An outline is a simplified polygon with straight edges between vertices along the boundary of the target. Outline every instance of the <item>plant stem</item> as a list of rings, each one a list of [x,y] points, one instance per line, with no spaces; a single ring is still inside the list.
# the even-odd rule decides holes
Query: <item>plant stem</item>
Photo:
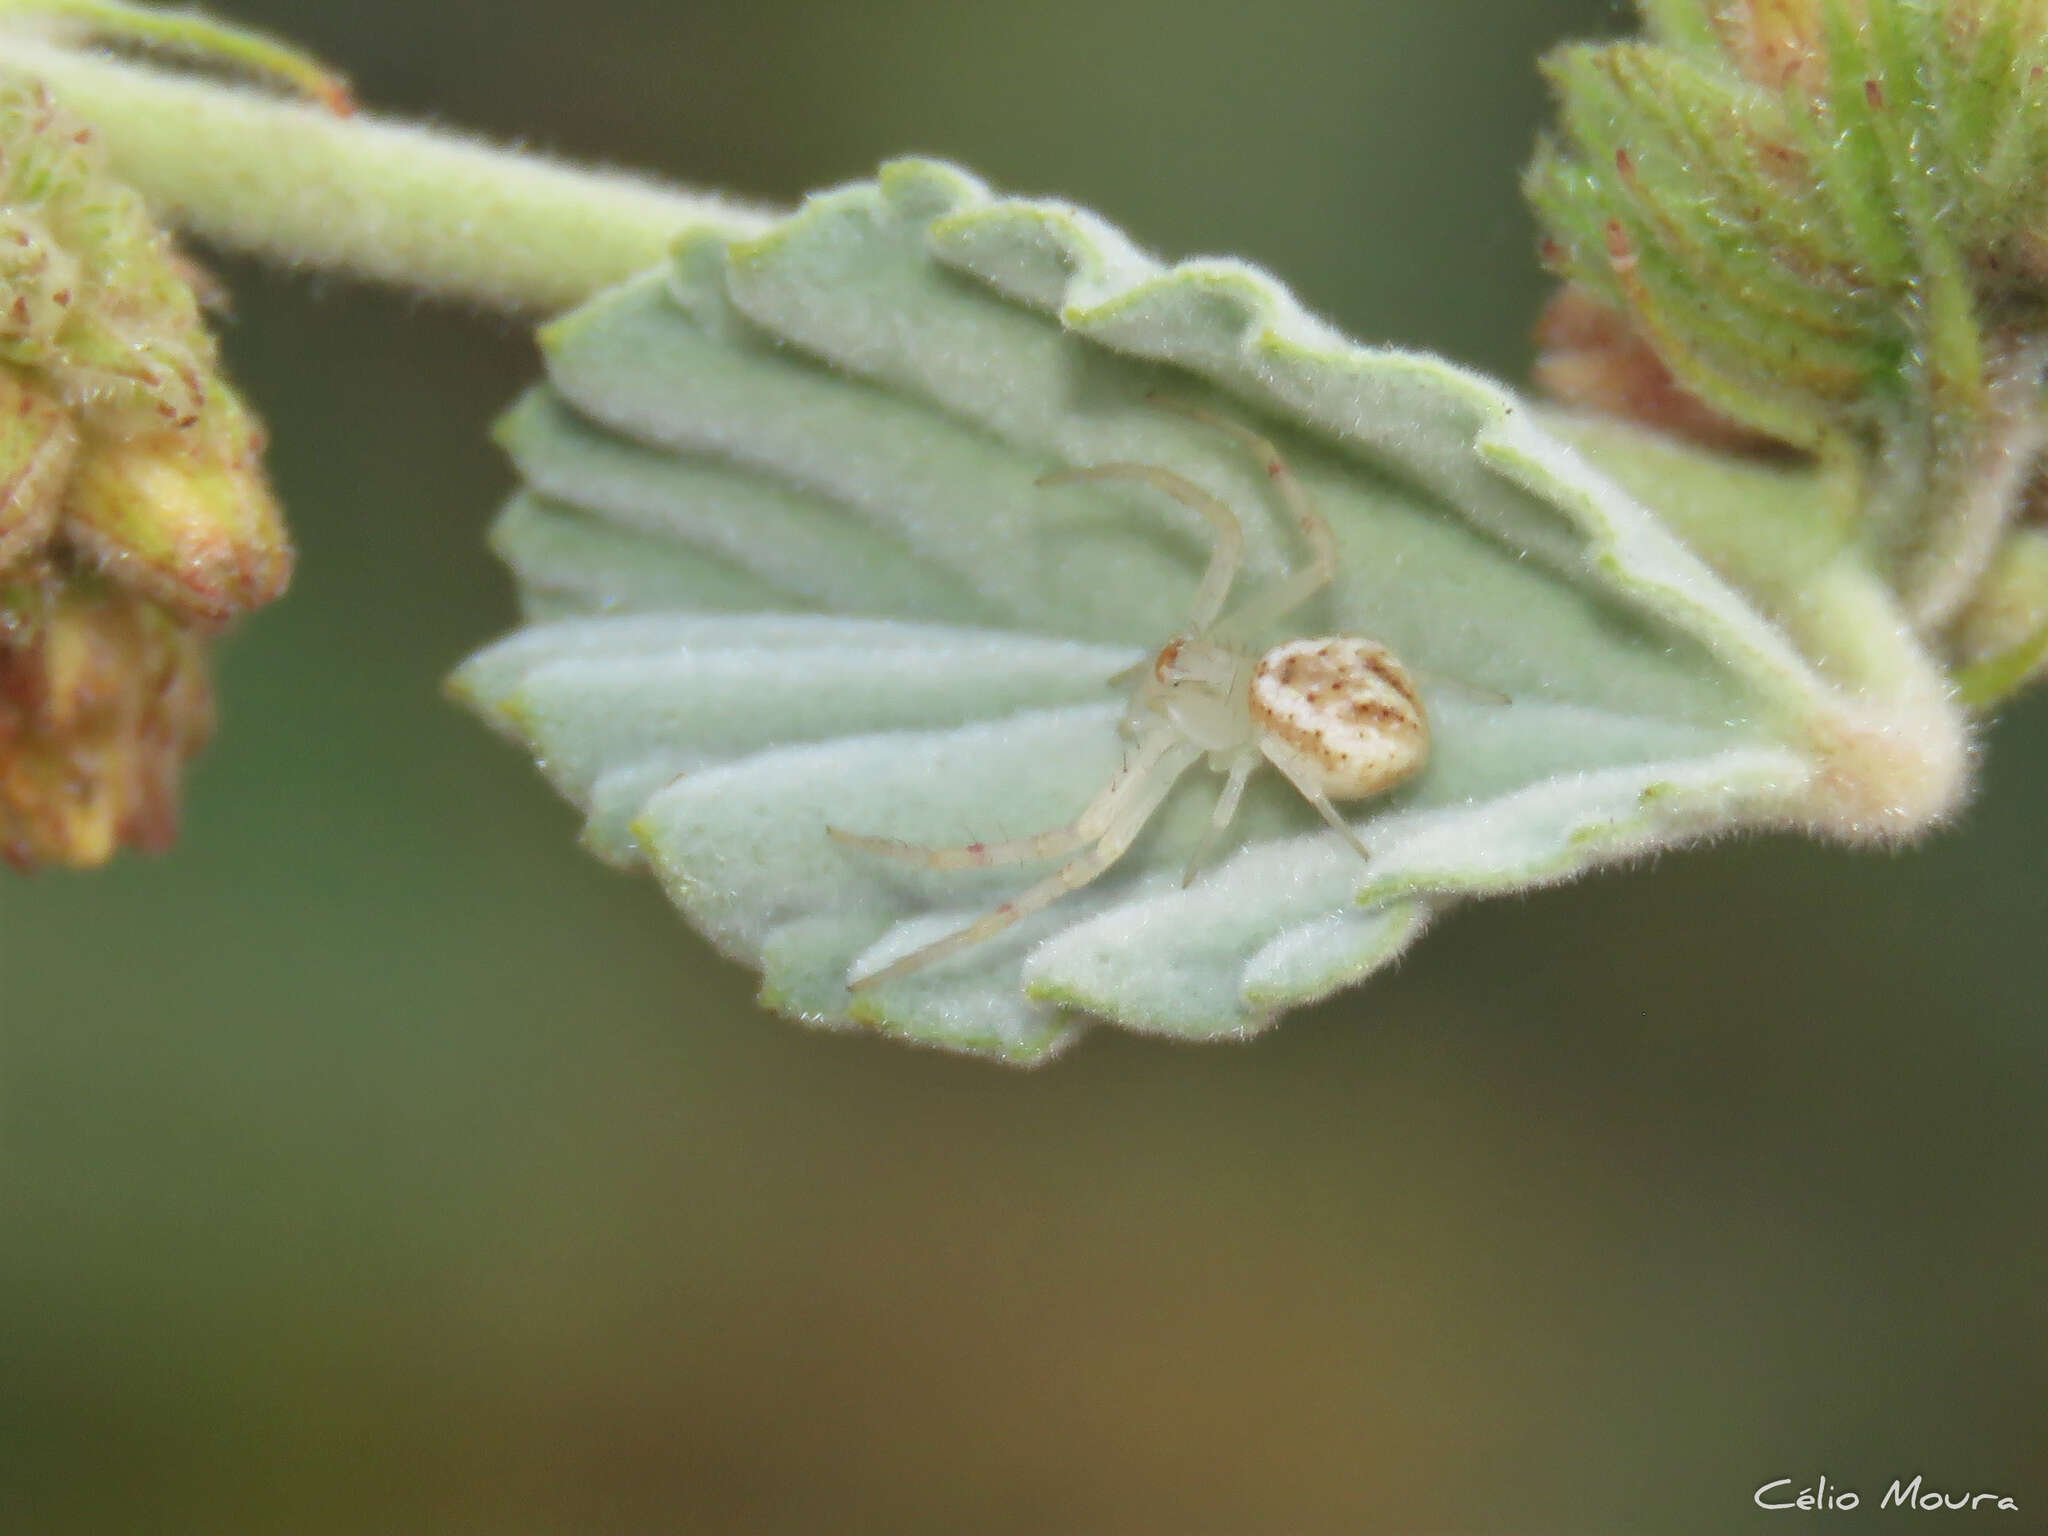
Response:
[[[760,228],[769,215],[742,204],[618,174],[582,169],[426,128],[335,113],[250,90],[87,55],[18,36],[0,37],[0,64],[41,79],[67,108],[94,126],[119,174],[166,220],[211,243],[293,264],[338,271],[515,312],[553,313],[661,261],[678,234],[696,227],[743,234]]]

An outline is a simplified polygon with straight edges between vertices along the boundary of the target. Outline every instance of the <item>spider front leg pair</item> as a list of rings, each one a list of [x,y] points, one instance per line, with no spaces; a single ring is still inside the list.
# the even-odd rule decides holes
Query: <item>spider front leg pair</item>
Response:
[[[1232,611],[1225,609],[1244,557],[1243,527],[1228,505],[1174,471],[1150,464],[1109,463],[1048,474],[1043,486],[1125,478],[1151,485],[1201,514],[1215,533],[1211,554],[1184,628],[1135,674],[1124,724],[1134,746],[1127,761],[1071,824],[1033,837],[939,849],[828,828],[835,839],[857,849],[935,870],[959,870],[1054,858],[1067,859],[1057,870],[966,927],[849,982],[857,991],[915,971],[994,936],[1100,876],[1126,852],[1185,772],[1203,759],[1226,780],[1186,878],[1191,883],[1204,858],[1234,819],[1246,784],[1261,762],[1272,765],[1363,858],[1368,853],[1335,804],[1375,796],[1417,773],[1428,759],[1429,721],[1411,673],[1383,644],[1354,636],[1297,639],[1256,654],[1226,636],[1252,636],[1301,606],[1335,579],[1338,552],[1330,528],[1272,443],[1237,424],[1191,406],[1173,408],[1229,435],[1255,454],[1310,546],[1310,563]]]

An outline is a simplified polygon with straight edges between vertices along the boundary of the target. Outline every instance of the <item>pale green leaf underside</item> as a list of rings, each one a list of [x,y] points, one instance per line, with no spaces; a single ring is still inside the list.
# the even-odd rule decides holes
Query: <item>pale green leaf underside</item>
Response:
[[[905,162],[870,183],[819,197],[761,239],[692,241],[674,264],[598,299],[545,332],[549,380],[507,417],[500,434],[526,482],[495,533],[535,622],[463,668],[459,693],[532,750],[553,782],[589,814],[588,842],[608,860],[650,863],[693,923],[764,975],[764,998],[794,1015],[1027,1062],[1057,1049],[1087,1014],[1186,1038],[1242,1035],[1389,962],[1449,901],[1540,884],[1725,827],[1798,816],[1815,774],[1801,738],[1824,693],[1785,642],[1641,508],[1551,436],[1504,390],[1430,358],[1358,348],[1299,310],[1272,278],[1228,261],[1161,267],[1093,217],[1065,205],[1000,199],[950,167]],[[1155,651],[1182,623],[1208,547],[1201,521],[1148,489],[1037,487],[1047,469],[1123,459],[1172,467],[1223,496],[1247,523],[1247,584],[1271,581],[1303,556],[1262,472],[1228,438],[1146,401],[1152,390],[1208,404],[1274,437],[1335,527],[1343,565],[1336,587],[1277,634],[1352,633],[1383,639],[1421,673],[1436,735],[1431,767],[1390,797],[1348,808],[1374,857],[1364,864],[1272,773],[1259,776],[1231,837],[1190,888],[1181,879],[1216,783],[1197,771],[1111,873],[979,949],[854,995],[845,980],[965,923],[1046,868],[938,873],[881,861],[828,839],[827,825],[934,844],[997,840],[1067,823],[1120,762],[1119,698],[1106,679]]]

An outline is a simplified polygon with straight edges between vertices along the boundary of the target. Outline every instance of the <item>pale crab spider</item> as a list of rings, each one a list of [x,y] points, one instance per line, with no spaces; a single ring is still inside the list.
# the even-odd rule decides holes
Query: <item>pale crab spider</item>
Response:
[[[1207,853],[1234,818],[1248,778],[1262,761],[1271,763],[1362,857],[1370,855],[1333,804],[1378,795],[1421,770],[1431,745],[1428,717],[1409,670],[1383,644],[1359,637],[1293,639],[1257,655],[1220,637],[1225,632],[1253,635],[1304,604],[1334,579],[1338,554],[1329,526],[1272,443],[1235,423],[1190,405],[1158,402],[1235,437],[1257,456],[1313,550],[1310,563],[1228,614],[1223,609],[1242,561],[1245,535],[1228,505],[1172,470],[1146,464],[1109,463],[1048,473],[1041,486],[1123,478],[1147,483],[1197,511],[1214,528],[1214,547],[1184,628],[1148,664],[1132,669],[1130,702],[1121,728],[1134,750],[1091,802],[1069,826],[1014,840],[936,848],[828,828],[834,839],[862,850],[938,871],[978,868],[1074,855],[1056,871],[969,925],[848,983],[856,991],[917,970],[992,937],[1101,875],[1127,851],[1181,776],[1203,757],[1226,781],[1185,879],[1190,884]]]

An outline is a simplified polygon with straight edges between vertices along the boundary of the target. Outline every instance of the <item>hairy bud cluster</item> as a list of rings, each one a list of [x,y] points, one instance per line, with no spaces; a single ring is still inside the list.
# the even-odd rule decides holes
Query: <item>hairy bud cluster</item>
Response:
[[[159,849],[174,832],[181,770],[212,729],[206,641],[230,620],[281,595],[292,573],[292,547],[261,467],[263,430],[224,379],[186,266],[134,193],[111,175],[87,126],[70,117],[33,81],[0,81],[0,855],[18,867],[99,865],[124,845]]]
[[[1816,456],[1854,512],[1849,536],[1895,589],[1907,618],[1980,703],[2022,684],[2048,661],[2048,532],[2034,515],[2045,499],[2031,487],[2048,429],[2041,388],[2048,351],[2048,0],[1638,0],[1647,35],[1639,41],[1563,48],[1546,62],[1560,105],[1559,133],[1540,148],[1526,185],[1546,229],[1545,260],[1568,284],[1545,320],[1540,381],[1568,401],[1630,416],[1726,450],[1772,445]]]

